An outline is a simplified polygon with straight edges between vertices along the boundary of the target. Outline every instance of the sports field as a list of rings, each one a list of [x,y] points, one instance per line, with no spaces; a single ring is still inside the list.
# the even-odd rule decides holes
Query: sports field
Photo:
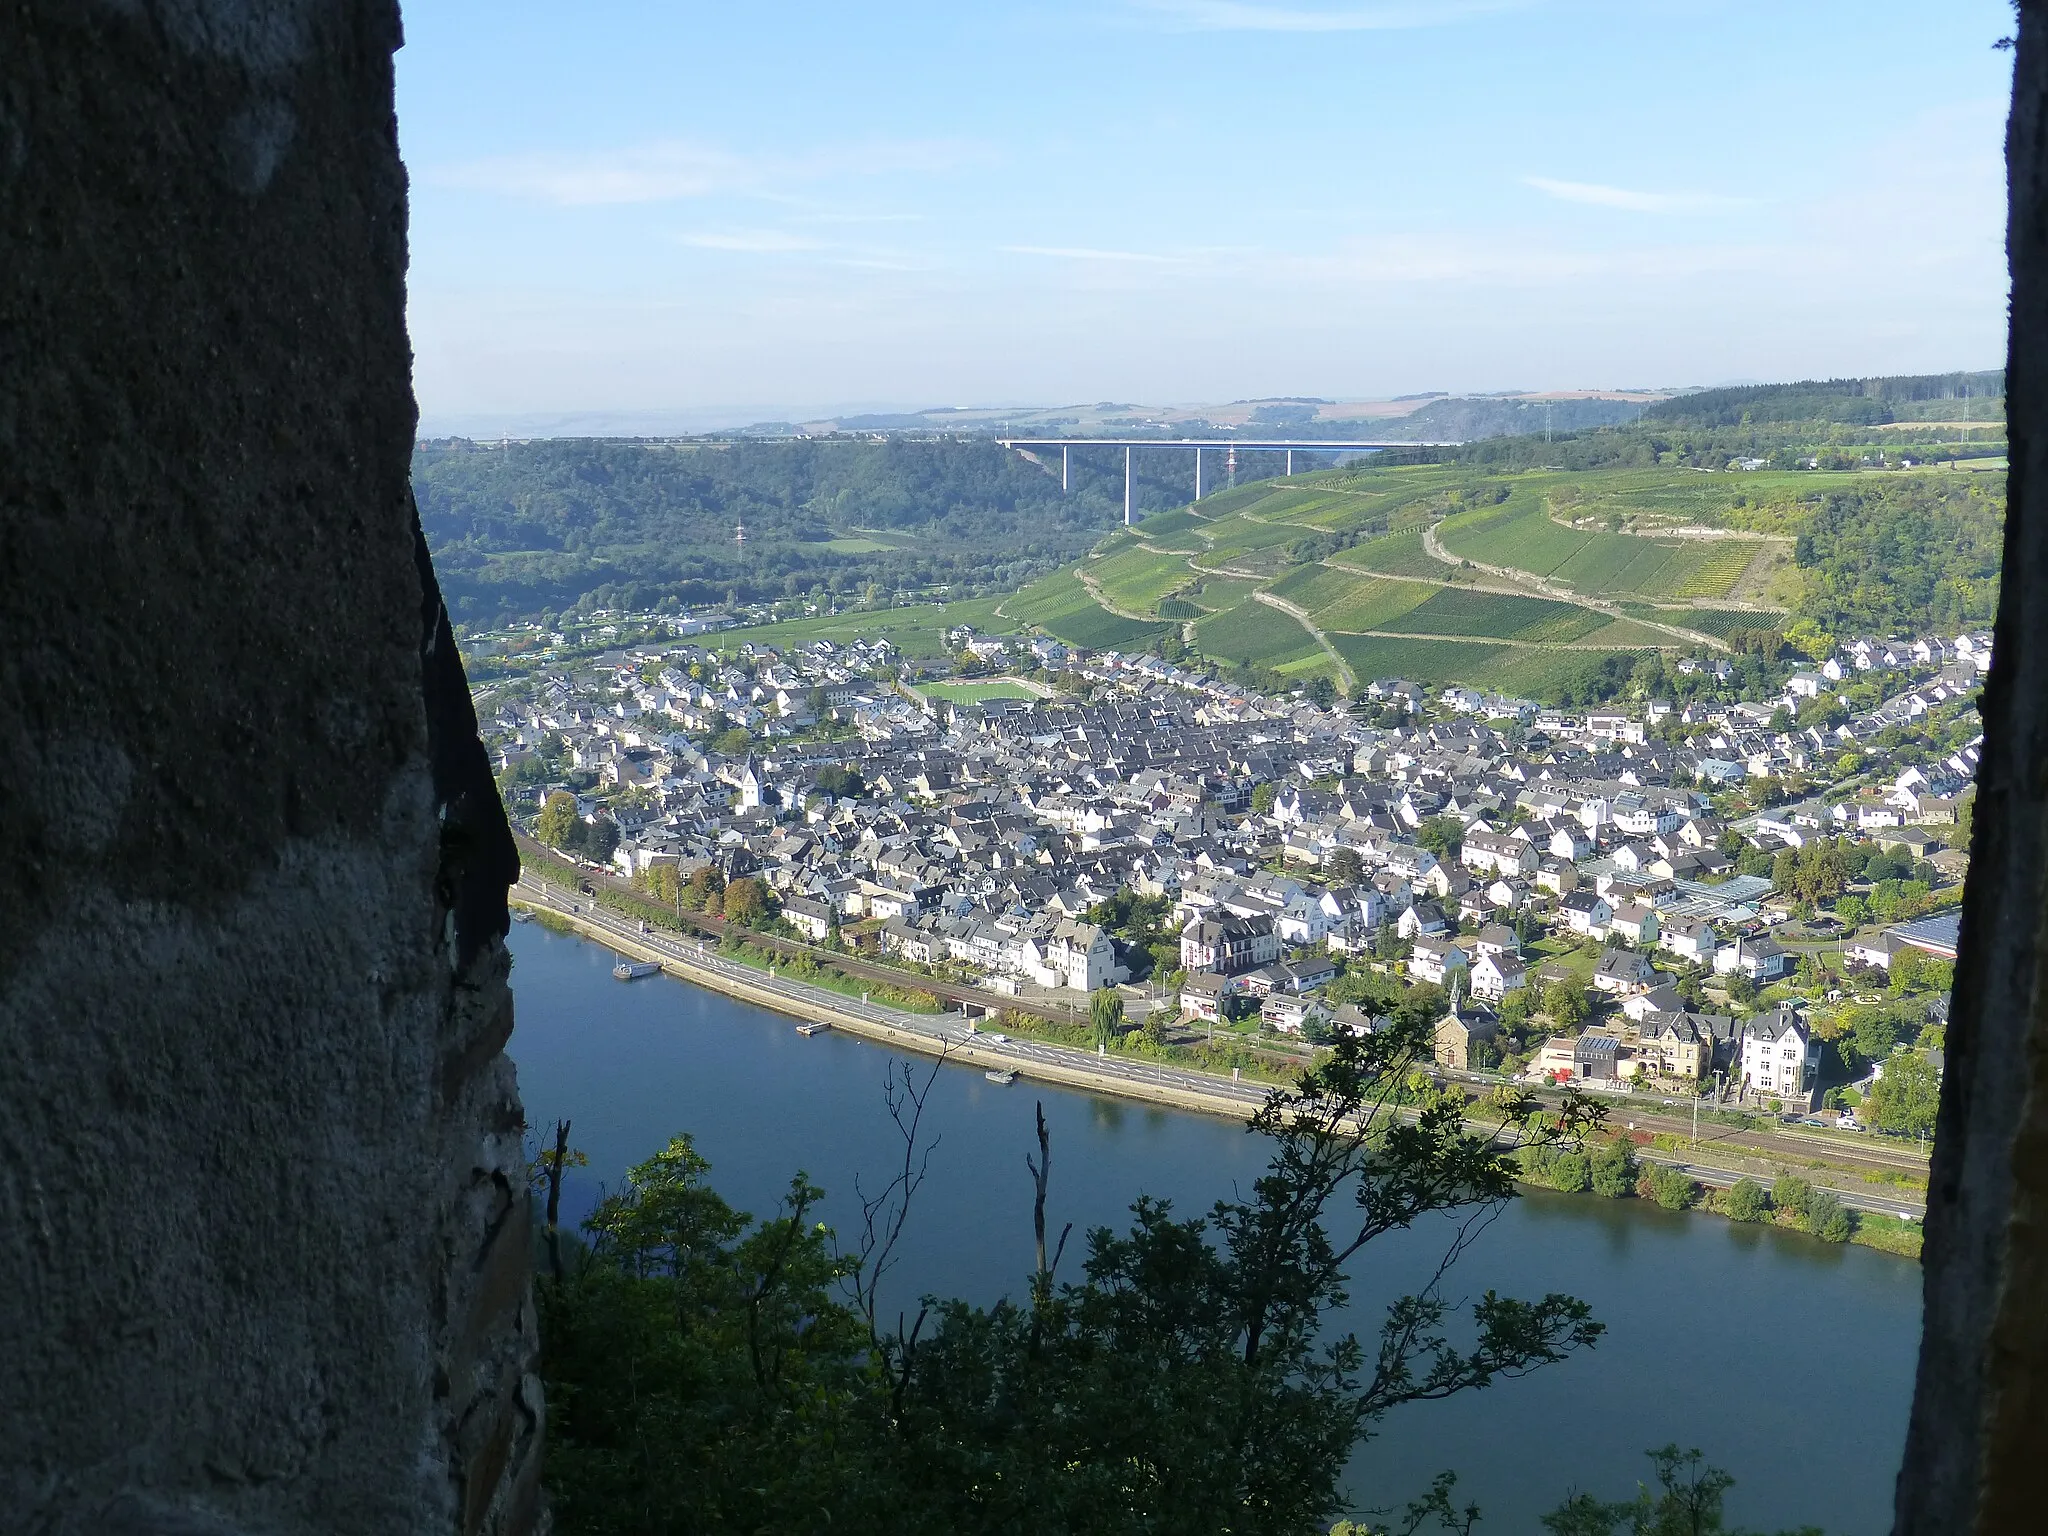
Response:
[[[1027,699],[1040,697],[1034,690],[1012,679],[989,679],[951,682],[934,682],[919,685],[919,691],[933,698],[966,704],[978,703],[990,699]]]

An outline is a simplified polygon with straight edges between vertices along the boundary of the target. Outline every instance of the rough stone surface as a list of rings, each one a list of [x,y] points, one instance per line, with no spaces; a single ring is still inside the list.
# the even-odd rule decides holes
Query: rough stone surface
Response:
[[[520,1107],[510,1062],[504,891],[517,867],[407,489],[414,418],[404,320],[405,190],[391,106],[398,14],[390,0],[28,0],[0,12],[0,913],[0,1223],[13,1276],[0,1341],[0,1527],[53,1532],[514,1532],[533,1528],[541,1398],[532,1377]]]
[[[2048,683],[2048,115],[2048,4],[2022,0],[2008,146],[2012,304],[2007,386],[2012,451],[2002,590],[1992,671],[1982,700],[1986,733],[1927,1219],[1924,1338],[1894,1527],[1899,1536],[2038,1531],[2048,1518],[2048,1159]]]

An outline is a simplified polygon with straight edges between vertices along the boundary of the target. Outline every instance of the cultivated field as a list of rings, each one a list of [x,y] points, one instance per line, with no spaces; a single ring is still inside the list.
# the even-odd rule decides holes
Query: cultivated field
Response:
[[[1059,572],[1035,582],[1014,596],[1001,600],[1004,617],[1034,625],[1066,643],[1089,649],[1144,649],[1156,636],[1168,632],[1170,626],[1128,619],[1104,610],[1072,572]]]
[[[1205,654],[1239,665],[1277,667],[1324,653],[1311,635],[1291,615],[1253,598],[1197,623],[1195,630],[1198,648]]]

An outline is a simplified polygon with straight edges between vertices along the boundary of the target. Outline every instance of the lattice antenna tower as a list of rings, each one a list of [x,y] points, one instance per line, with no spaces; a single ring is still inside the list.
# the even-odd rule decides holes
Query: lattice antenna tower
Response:
[[[735,528],[734,537],[739,554],[743,556],[745,543],[747,539],[747,531],[743,523],[738,523]]]

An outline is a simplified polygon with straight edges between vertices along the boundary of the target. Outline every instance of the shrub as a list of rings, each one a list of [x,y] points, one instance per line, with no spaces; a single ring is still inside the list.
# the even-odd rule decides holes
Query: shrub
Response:
[[[1813,1191],[1810,1182],[1794,1174],[1784,1173],[1775,1180],[1771,1192],[1772,1203],[1779,1211],[1802,1212]]]
[[[1761,1222],[1769,1219],[1771,1211],[1770,1197],[1760,1184],[1753,1179],[1745,1177],[1739,1180],[1727,1193],[1723,1201],[1723,1209],[1730,1219],[1742,1222]]]
[[[1700,1187],[1694,1180],[1674,1169],[1661,1165],[1651,1165],[1645,1171],[1638,1186],[1639,1193],[1653,1200],[1666,1210],[1682,1211],[1697,1203],[1701,1193]]]
[[[1558,1155],[1552,1162],[1549,1172],[1553,1187],[1565,1192],[1584,1192],[1592,1187],[1592,1170],[1589,1158],[1582,1153],[1569,1152]]]
[[[1801,1213],[1802,1223],[1807,1231],[1821,1240],[1832,1243],[1846,1243],[1853,1234],[1854,1225],[1850,1213],[1837,1196],[1827,1190],[1812,1190]]]
[[[1616,1139],[1594,1153],[1591,1159],[1591,1187],[1595,1193],[1608,1198],[1622,1198],[1634,1193],[1640,1174],[1640,1170],[1633,1143],[1626,1139]]]

